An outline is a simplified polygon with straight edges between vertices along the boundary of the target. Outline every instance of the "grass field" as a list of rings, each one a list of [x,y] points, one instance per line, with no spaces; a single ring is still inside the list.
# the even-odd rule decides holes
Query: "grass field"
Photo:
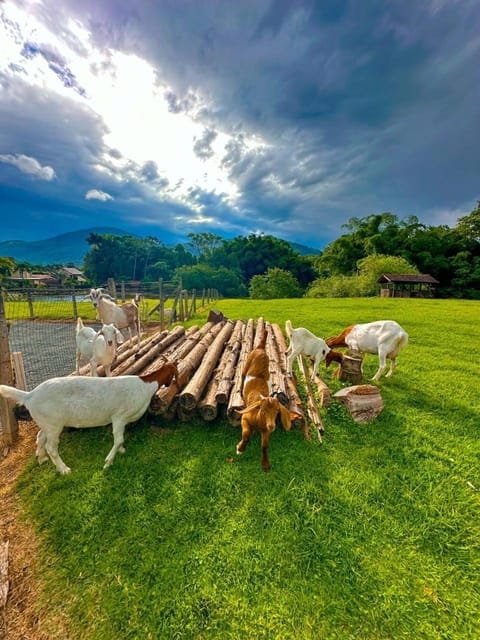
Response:
[[[225,300],[215,304],[229,319],[262,317],[283,327],[287,318],[325,338],[352,323],[387,318],[398,320],[410,335],[409,345],[400,355],[394,377],[379,383],[386,408],[374,422],[359,426],[337,402],[322,412],[326,430],[323,444],[305,441],[299,431],[273,433],[270,447],[271,473],[261,471],[258,435],[241,458],[234,455],[240,432],[223,421],[155,424],[150,416],[127,429],[125,456],[118,456],[109,471],[102,471],[103,460],[111,445],[111,430],[104,428],[64,432],[59,451],[73,473],[62,478],[50,463],[39,468],[32,457],[17,487],[27,519],[33,521],[41,541],[45,587],[39,608],[48,638],[58,637],[53,620],[60,610],[67,616],[71,638],[107,640],[146,639],[296,639],[442,640],[475,639],[480,628],[480,471],[479,302],[444,300],[388,300],[379,299]],[[370,378],[379,366],[376,356],[366,356],[365,373]],[[334,391],[341,386],[322,365],[320,374]]]

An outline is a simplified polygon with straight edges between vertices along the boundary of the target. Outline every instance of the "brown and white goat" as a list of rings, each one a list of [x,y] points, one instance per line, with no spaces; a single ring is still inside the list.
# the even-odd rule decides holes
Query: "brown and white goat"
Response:
[[[379,367],[372,380],[379,380],[386,367],[386,360],[390,359],[390,368],[385,377],[391,377],[396,365],[396,359],[399,353],[408,343],[408,334],[395,320],[384,320],[367,323],[347,326],[338,336],[332,336],[325,341],[330,348],[347,347],[353,351],[378,355],[379,359]],[[341,360],[342,354],[332,350],[330,360]],[[330,362],[327,360],[327,367]]]
[[[142,376],[131,375],[112,377],[92,377],[88,376],[58,377],[47,380],[28,392],[4,385],[0,385],[0,395],[13,400],[27,408],[39,428],[36,453],[39,464],[51,459],[60,473],[65,475],[71,471],[58,454],[58,445],[61,432],[66,427],[87,428],[112,424],[114,444],[105,460],[104,468],[111,465],[117,452],[124,453],[124,433],[126,425],[140,419],[147,409],[154,394],[162,385],[169,386],[174,379],[178,379],[177,366],[173,363],[167,363],[156,371]]]
[[[114,324],[120,330],[127,329],[128,331],[130,340],[132,340],[133,332],[138,336],[137,351],[140,347],[140,338],[141,332],[138,305],[136,299],[129,303],[124,303],[120,305],[116,304],[113,298],[101,288],[92,288],[86,298],[91,300],[98,313],[100,320],[105,324]]]
[[[242,395],[246,408],[240,411],[241,419],[242,438],[235,449],[238,455],[243,453],[254,432],[259,432],[261,437],[262,460],[261,462],[263,470],[267,472],[271,469],[268,457],[268,450],[270,437],[276,427],[277,416],[279,416],[285,430],[291,430],[291,416],[289,411],[281,404],[277,398],[270,397],[269,374],[269,360],[265,348],[267,336],[266,329],[263,336],[257,347],[250,352],[242,370]]]

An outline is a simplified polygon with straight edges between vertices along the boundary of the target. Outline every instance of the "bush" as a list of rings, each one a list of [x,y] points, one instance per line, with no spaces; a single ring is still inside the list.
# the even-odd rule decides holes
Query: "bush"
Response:
[[[257,299],[292,298],[301,297],[302,291],[299,282],[291,272],[278,268],[269,268],[265,275],[256,275],[252,277],[250,281],[249,292],[251,298]]]

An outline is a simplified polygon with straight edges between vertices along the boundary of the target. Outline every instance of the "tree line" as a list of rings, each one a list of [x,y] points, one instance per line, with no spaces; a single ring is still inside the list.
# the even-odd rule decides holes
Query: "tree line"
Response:
[[[383,273],[428,273],[439,281],[438,296],[447,297],[480,298],[480,201],[472,212],[459,218],[455,227],[424,225],[414,215],[401,219],[389,211],[360,218],[352,216],[343,227],[346,232],[327,245],[319,255],[303,256],[287,242],[269,235],[253,234],[228,240],[212,233],[189,233],[189,243],[168,247],[156,237],[145,237],[91,234],[87,240],[90,248],[84,258],[83,272],[91,284],[103,284],[109,278],[128,281],[157,281],[182,282],[183,288],[200,290],[207,286],[216,289],[225,297],[280,298],[306,296],[365,296],[378,294],[377,278]],[[0,275],[7,275],[16,266],[5,258],[0,258]]]

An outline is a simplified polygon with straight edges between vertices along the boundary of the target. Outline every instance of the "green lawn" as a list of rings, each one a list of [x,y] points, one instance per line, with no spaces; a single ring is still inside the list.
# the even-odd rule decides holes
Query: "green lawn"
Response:
[[[305,441],[299,431],[276,430],[270,444],[271,473],[265,475],[261,467],[258,435],[241,458],[234,455],[240,432],[223,421],[162,424],[148,416],[127,431],[125,456],[117,456],[110,470],[102,471],[103,460],[111,446],[111,430],[104,428],[63,433],[59,451],[73,473],[62,478],[50,463],[39,468],[32,457],[17,485],[27,518],[33,521],[42,543],[45,589],[41,602],[42,626],[52,639],[58,637],[46,612],[64,611],[69,618],[71,638],[107,640],[140,639],[279,639],[452,640],[477,638],[480,627],[480,512],[479,302],[444,300],[388,300],[378,299],[227,300],[214,303],[229,319],[263,317],[282,326],[289,317],[294,327],[303,325],[324,338],[352,323],[387,318],[398,320],[410,335],[409,345],[400,355],[394,376],[379,383],[386,408],[374,422],[359,426],[337,402],[322,412],[326,429],[323,443]],[[370,378],[379,366],[376,356],[366,356],[365,371]],[[320,373],[334,391],[341,387],[322,364]],[[206,311],[190,325],[205,321]],[[149,428],[155,423],[166,430]]]

